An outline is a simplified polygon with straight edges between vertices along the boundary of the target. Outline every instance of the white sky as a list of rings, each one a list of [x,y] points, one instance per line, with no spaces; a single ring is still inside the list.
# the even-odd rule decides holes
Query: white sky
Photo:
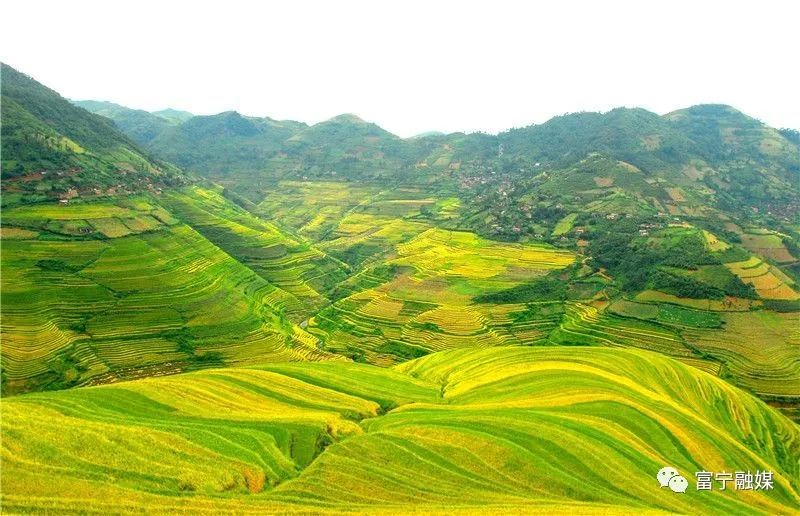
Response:
[[[78,1],[6,0],[1,5],[0,58],[69,98],[107,100],[148,111],[172,107],[204,115],[232,109],[248,115],[316,122],[350,111],[404,137],[430,130],[492,132],[545,121],[554,115],[583,110],[604,111],[617,106],[639,106],[661,113],[703,102],[727,103],[774,126],[800,128],[798,48],[800,1],[541,1],[295,1]]]

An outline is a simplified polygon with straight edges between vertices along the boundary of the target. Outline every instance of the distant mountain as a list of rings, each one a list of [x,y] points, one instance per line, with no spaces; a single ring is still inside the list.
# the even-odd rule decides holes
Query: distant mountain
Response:
[[[438,136],[442,136],[446,135],[446,133],[439,131],[427,131],[415,135],[409,138],[409,139],[413,139],[429,137]]]
[[[703,202],[725,208],[737,208],[744,204],[766,207],[777,203],[790,204],[797,199],[797,183],[800,172],[797,144],[789,140],[778,131],[728,106],[718,105],[700,105],[671,113],[662,117],[642,109],[619,108],[606,113],[580,113],[554,118],[543,124],[509,131],[498,135],[498,144],[503,146],[503,164],[510,170],[531,170],[536,162],[548,169],[576,170],[590,156],[599,153],[643,171],[646,184],[663,188],[689,188],[706,196]],[[628,185],[627,193],[644,193],[640,190]],[[598,170],[597,177],[604,175]]]
[[[282,147],[285,152],[300,161],[303,172],[306,176],[329,175],[340,175],[346,177],[392,178],[415,161],[414,148],[397,136],[352,114],[343,114],[309,127],[297,133],[287,140]]]
[[[165,129],[148,144],[148,148],[158,155],[191,170],[217,178],[238,174],[282,177],[287,174],[310,177],[388,177],[414,162],[416,149],[400,138],[371,123],[349,114],[341,115],[311,126],[299,122],[250,117],[232,111],[209,116],[196,116],[179,125]]]
[[[451,190],[479,176],[483,185],[503,180],[515,183],[513,195],[594,192],[594,201],[606,196],[608,209],[633,209],[638,212],[692,212],[690,206],[735,211],[748,207],[789,216],[798,210],[798,140],[793,131],[773,129],[727,105],[698,105],[661,116],[640,108],[618,108],[605,113],[584,112],[555,117],[544,123],[511,130],[496,135],[429,132],[404,140],[352,114],[344,114],[314,125],[246,116],[233,112],[187,118],[190,114],[167,109],[163,115],[172,117],[169,123],[159,116],[107,103],[94,103],[86,107],[115,120],[120,129],[160,157],[251,194],[253,184],[260,187],[285,178],[320,178],[390,182],[434,183]],[[675,203],[688,206],[670,208]],[[676,202],[670,195],[684,199]]]
[[[101,115],[112,120],[119,129],[142,146],[148,143],[165,129],[177,123],[168,119],[143,110],[135,110],[114,103],[101,101],[86,100],[84,101],[73,101],[74,104],[96,114]]]
[[[278,121],[268,118],[247,117],[233,111],[208,116],[195,116],[176,126],[170,127],[160,133],[148,144],[148,148],[159,155],[188,169],[211,175],[225,174],[234,171],[245,171],[250,172],[263,170],[267,161],[279,151],[283,142],[308,126],[299,122],[287,121]]]
[[[162,110],[151,112],[155,115],[159,116],[168,120],[174,123],[181,123],[186,121],[194,116],[191,112],[184,111],[168,108]]]
[[[2,64],[2,167],[3,191],[12,199],[19,196],[27,198],[68,195],[75,195],[82,190],[116,186],[124,176],[126,187],[137,188],[147,183],[181,181],[181,173],[176,167],[153,158],[117,129],[110,120],[75,106],[57,93],[7,65]]]

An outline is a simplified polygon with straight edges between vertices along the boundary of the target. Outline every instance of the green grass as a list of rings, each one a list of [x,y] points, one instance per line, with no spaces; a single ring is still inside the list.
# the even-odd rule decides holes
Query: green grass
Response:
[[[559,236],[563,235],[567,233],[571,230],[576,219],[578,215],[577,213],[571,213],[558,221],[552,233],[553,236]]]
[[[655,510],[683,513],[790,513],[798,503],[800,436],[797,426],[750,395],[699,371],[653,353],[595,348],[494,348],[437,353],[389,370],[366,365],[339,363],[276,364],[258,368],[220,369],[62,392],[25,395],[3,400],[3,507],[11,513],[42,512],[234,511],[238,513],[304,511],[470,511],[501,513],[535,510],[553,512],[626,512]],[[654,475],[664,464],[671,464],[692,481],[694,471],[772,470],[775,474],[775,490],[742,496],[735,490],[704,492],[691,489],[678,497],[659,488]]]

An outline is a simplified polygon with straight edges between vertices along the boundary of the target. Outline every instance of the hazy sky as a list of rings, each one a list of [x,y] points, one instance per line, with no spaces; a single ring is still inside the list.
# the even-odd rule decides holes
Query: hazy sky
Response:
[[[107,100],[150,111],[172,106],[205,115],[232,109],[244,114],[315,122],[349,111],[405,137],[427,130],[491,132],[545,121],[554,115],[583,110],[604,111],[617,106],[639,106],[661,113],[699,103],[727,103],[774,126],[800,128],[798,45],[799,1],[541,1],[283,1],[70,1],[8,0],[0,8],[3,20],[0,32],[0,58],[69,98]]]

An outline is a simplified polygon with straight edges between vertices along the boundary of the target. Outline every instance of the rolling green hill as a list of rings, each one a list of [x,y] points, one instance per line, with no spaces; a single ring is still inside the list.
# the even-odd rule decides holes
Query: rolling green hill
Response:
[[[442,352],[390,369],[343,363],[276,364],[255,368],[221,369],[56,393],[26,395],[3,400],[3,506],[11,512],[234,511],[238,513],[313,511],[451,512],[455,510],[500,513],[527,511],[568,512],[789,513],[800,504],[799,433],[797,426],[752,397],[707,374],[652,353],[634,351],[498,348]],[[680,495],[658,487],[656,472],[669,463],[693,482],[694,471],[769,470],[775,474],[773,491],[689,491]]]
[[[288,155],[300,161],[302,174],[309,177],[337,177],[367,179],[398,180],[414,156],[412,149],[400,138],[384,130],[375,124],[366,122],[353,114],[344,114],[306,128],[285,141],[283,147]]]

